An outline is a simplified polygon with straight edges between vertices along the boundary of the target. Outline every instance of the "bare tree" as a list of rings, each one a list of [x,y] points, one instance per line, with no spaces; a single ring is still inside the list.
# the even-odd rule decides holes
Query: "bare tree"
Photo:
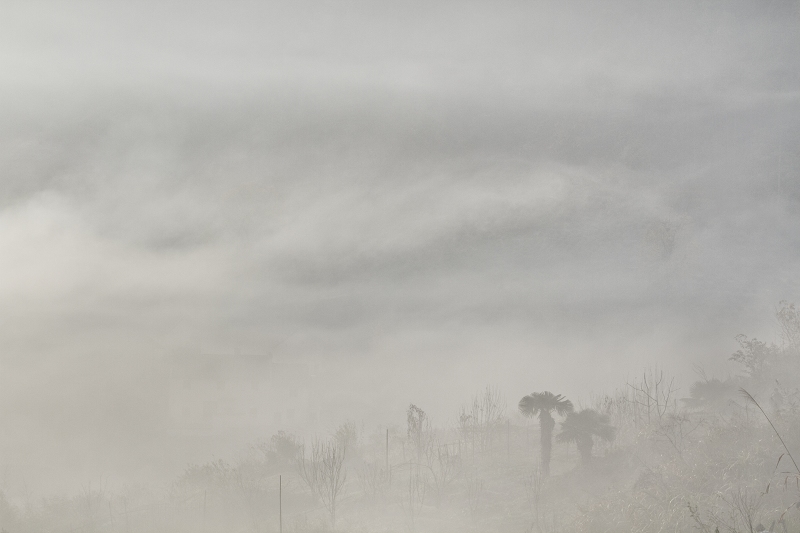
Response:
[[[506,402],[499,390],[488,385],[483,392],[475,395],[470,404],[462,406],[458,419],[460,433],[465,442],[471,441],[472,447],[481,451],[486,451],[490,450],[495,436],[499,428],[501,428],[505,419]]]
[[[427,481],[423,472],[418,465],[412,464],[409,473],[407,491],[401,501],[401,505],[409,521],[409,524],[412,531],[416,529],[416,522],[424,504],[427,486]]]
[[[473,522],[477,522],[478,515],[486,488],[485,482],[483,479],[475,477],[472,473],[468,479],[467,492],[467,503],[470,516]]]
[[[382,466],[380,461],[368,461],[357,469],[357,474],[360,485],[365,495],[375,498],[382,494],[388,486],[388,475],[386,470]]]
[[[540,518],[541,520],[541,503],[544,490],[545,478],[542,474],[540,466],[536,466],[530,473],[525,476],[523,480],[525,485],[526,495],[533,519],[533,523],[537,531],[541,531]]]
[[[306,458],[305,448],[301,452],[298,462],[298,469],[300,476],[314,495],[320,499],[330,515],[332,527],[335,527],[337,501],[347,477],[344,467],[344,462],[346,451],[346,446],[340,438],[327,441],[316,439],[312,442],[310,458]]]
[[[435,492],[437,507],[440,503],[445,490],[460,473],[461,465],[461,458],[456,448],[451,444],[442,444],[437,441],[435,446],[429,448],[426,457],[427,466],[430,473],[433,486]]]
[[[636,422],[643,421],[648,425],[655,421],[659,421],[669,413],[674,414],[677,410],[677,401],[675,397],[677,390],[674,384],[674,378],[666,379],[663,371],[656,368],[643,373],[641,378],[627,384],[632,393],[628,401],[632,402],[634,409],[634,415]]]

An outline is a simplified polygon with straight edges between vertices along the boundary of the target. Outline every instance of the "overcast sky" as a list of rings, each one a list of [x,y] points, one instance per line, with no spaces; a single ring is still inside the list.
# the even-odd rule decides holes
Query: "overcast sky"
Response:
[[[158,359],[175,352],[247,352],[340,365],[365,382],[380,380],[387,401],[402,407],[410,401],[448,409],[488,382],[501,387],[513,407],[520,395],[546,388],[576,396],[620,384],[626,376],[656,362],[679,374],[699,363],[722,374],[737,333],[772,337],[771,315],[779,300],[800,301],[800,4],[796,2],[312,2],[4,2],[0,33],[0,362],[4,416],[56,433],[64,412],[96,412],[85,424],[107,424],[93,397],[99,389],[142,399],[141,382]]]

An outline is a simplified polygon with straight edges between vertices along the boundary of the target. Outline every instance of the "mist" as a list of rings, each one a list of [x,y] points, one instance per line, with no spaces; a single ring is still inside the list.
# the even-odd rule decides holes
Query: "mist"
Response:
[[[503,406],[508,479],[540,469],[537,419],[516,412],[519,400],[534,391],[552,391],[570,399],[577,410],[593,407],[616,424],[616,442],[602,453],[643,457],[640,412],[602,411],[599,399],[663,373],[669,375],[671,408],[692,409],[691,390],[714,379],[769,397],[768,376],[729,358],[744,346],[737,335],[775,342],[771,374],[787,391],[797,386],[783,311],[800,299],[800,8],[796,2],[404,3],[402,6],[368,2],[8,2],[0,19],[0,526],[15,531],[37,530],[32,512],[38,499],[91,493],[99,485],[108,495],[148,486],[148,494],[198,481],[188,465],[258,465],[293,479],[295,530],[458,530],[458,521],[447,512],[436,513],[431,480],[404,469],[395,482],[428,488],[427,504],[372,483],[372,500],[357,497],[356,475],[392,434],[387,463],[407,464],[428,437],[459,443],[459,454],[472,450],[469,482],[461,461],[452,495],[438,490],[436,510],[465,496],[473,522],[486,530],[593,530],[553,495],[560,523],[494,520],[502,511],[475,503],[501,454],[503,427],[486,444],[451,435],[465,407],[489,389]],[[312,510],[321,496],[298,476],[298,458],[335,434],[360,452],[348,459],[350,508],[336,522]],[[248,526],[224,521],[238,504],[219,498],[219,514],[202,523],[205,530],[273,531],[272,509],[254,511]],[[554,495],[568,492],[575,456],[554,447]],[[93,531],[122,531],[109,495],[110,522],[90,522]],[[618,463],[604,463],[619,479],[642,479]],[[198,525],[174,514],[169,531]]]

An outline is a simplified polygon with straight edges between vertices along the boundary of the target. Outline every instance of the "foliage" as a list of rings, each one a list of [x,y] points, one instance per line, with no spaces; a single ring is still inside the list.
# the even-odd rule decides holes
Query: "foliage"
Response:
[[[735,337],[741,348],[731,355],[730,360],[740,364],[745,368],[746,375],[755,380],[764,380],[774,370],[780,358],[779,347],[774,344],[768,344],[755,338],[751,339],[741,333]]]
[[[776,312],[776,318],[779,325],[782,345],[785,350],[791,350],[796,357],[800,350],[800,311],[796,308],[795,304],[782,300],[779,304],[779,308]]]
[[[305,447],[298,436],[282,431],[235,458],[188,465],[165,492],[126,489],[115,494],[104,487],[83,486],[76,494],[42,499],[0,492],[0,529],[15,533],[58,531],[113,533],[124,531],[278,531],[276,508],[281,497],[284,531],[401,531],[405,525],[410,531],[526,531],[532,533],[612,531],[650,532],[689,531],[733,533],[800,530],[800,471],[793,462],[800,447],[800,373],[794,371],[798,364],[798,313],[794,305],[782,302],[776,314],[779,334],[774,343],[738,336],[739,349],[730,360],[744,371],[728,379],[701,376],[681,399],[674,380],[660,369],[648,369],[622,382],[612,392],[591,397],[589,408],[575,412],[569,399],[546,391],[527,395],[518,402],[521,415],[540,418],[541,441],[535,427],[505,416],[505,403],[498,389],[489,387],[465,401],[454,424],[435,426],[429,413],[411,403],[405,413],[405,427],[381,425],[372,438],[362,439],[363,427],[350,420],[340,423],[327,439],[314,439]],[[557,415],[565,416],[555,440],[577,444],[582,462],[576,467],[572,445],[549,450]],[[736,392],[740,387],[749,391],[747,398]],[[556,474],[546,475],[551,460]]]
[[[552,432],[555,426],[555,421],[550,413],[555,412],[563,417],[574,410],[572,402],[561,395],[556,395],[548,391],[540,392],[535,392],[522,398],[518,404],[519,412],[528,417],[539,416],[541,435],[541,466],[543,475],[548,476],[550,472],[550,467],[552,444]]]
[[[578,412],[570,412],[561,425],[561,431],[556,437],[557,442],[576,443],[583,462],[587,463],[591,460],[594,437],[607,441],[613,440],[616,435],[616,428],[610,425],[610,417],[591,409],[584,409]]]
[[[549,416],[554,410],[559,416],[564,416],[574,410],[571,400],[566,399],[563,395],[555,395],[549,391],[545,391],[540,393],[535,392],[522,398],[519,403],[519,411],[526,416],[531,417],[538,415]]]
[[[200,465],[191,464],[187,467],[182,475],[178,478],[177,483],[199,487],[206,489],[214,489],[219,490],[227,488],[234,482],[235,474],[234,468],[228,463],[221,459]]]
[[[690,397],[682,400],[687,407],[714,412],[728,412],[736,394],[736,385],[730,380],[720,380],[715,378],[694,382],[690,387]]]
[[[434,437],[432,427],[429,419],[426,413],[420,408],[413,404],[410,404],[407,410],[407,435],[408,441],[415,453],[417,463],[420,463],[433,444]]]
[[[264,443],[259,444],[257,447],[262,453],[268,464],[272,469],[281,469],[294,464],[302,448],[302,444],[297,436],[281,430],[272,436],[268,444]]]

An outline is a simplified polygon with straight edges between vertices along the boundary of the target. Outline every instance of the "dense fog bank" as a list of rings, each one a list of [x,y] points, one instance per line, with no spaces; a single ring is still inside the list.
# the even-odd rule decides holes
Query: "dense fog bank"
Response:
[[[274,530],[275,475],[287,477],[288,529],[334,528],[320,492],[299,475],[296,444],[305,443],[309,460],[332,442],[350,442],[342,511],[336,528],[531,530],[535,502],[538,530],[603,529],[601,517],[620,529],[644,528],[644,518],[710,531],[756,529],[727,513],[724,502],[771,516],[779,501],[755,495],[777,453],[762,415],[734,392],[745,386],[785,436],[794,431],[791,302],[800,302],[800,71],[796,60],[800,18],[797,2],[674,3],[660,6],[617,0],[594,5],[413,3],[393,6],[356,2],[146,2],[137,4],[10,2],[0,19],[0,415],[1,517],[8,532],[46,527],[115,531],[151,527]],[[551,477],[540,475],[540,421],[517,412],[520,398],[545,391],[565,395],[577,415],[589,407],[609,416],[615,439],[598,443],[596,466],[576,466],[579,440],[554,445]],[[664,373],[669,409],[644,422],[633,390]],[[505,407],[492,426],[460,418],[488,388]],[[629,492],[634,486],[675,504],[658,511]],[[715,468],[739,476],[719,486],[700,483]],[[408,413],[416,413],[420,440],[410,441]],[[377,461],[389,429],[389,468]],[[569,499],[583,478],[591,499]],[[451,485],[437,480],[442,467],[459,473]],[[737,452],[754,459],[754,471],[744,469]],[[700,405],[718,392],[711,415]]]

